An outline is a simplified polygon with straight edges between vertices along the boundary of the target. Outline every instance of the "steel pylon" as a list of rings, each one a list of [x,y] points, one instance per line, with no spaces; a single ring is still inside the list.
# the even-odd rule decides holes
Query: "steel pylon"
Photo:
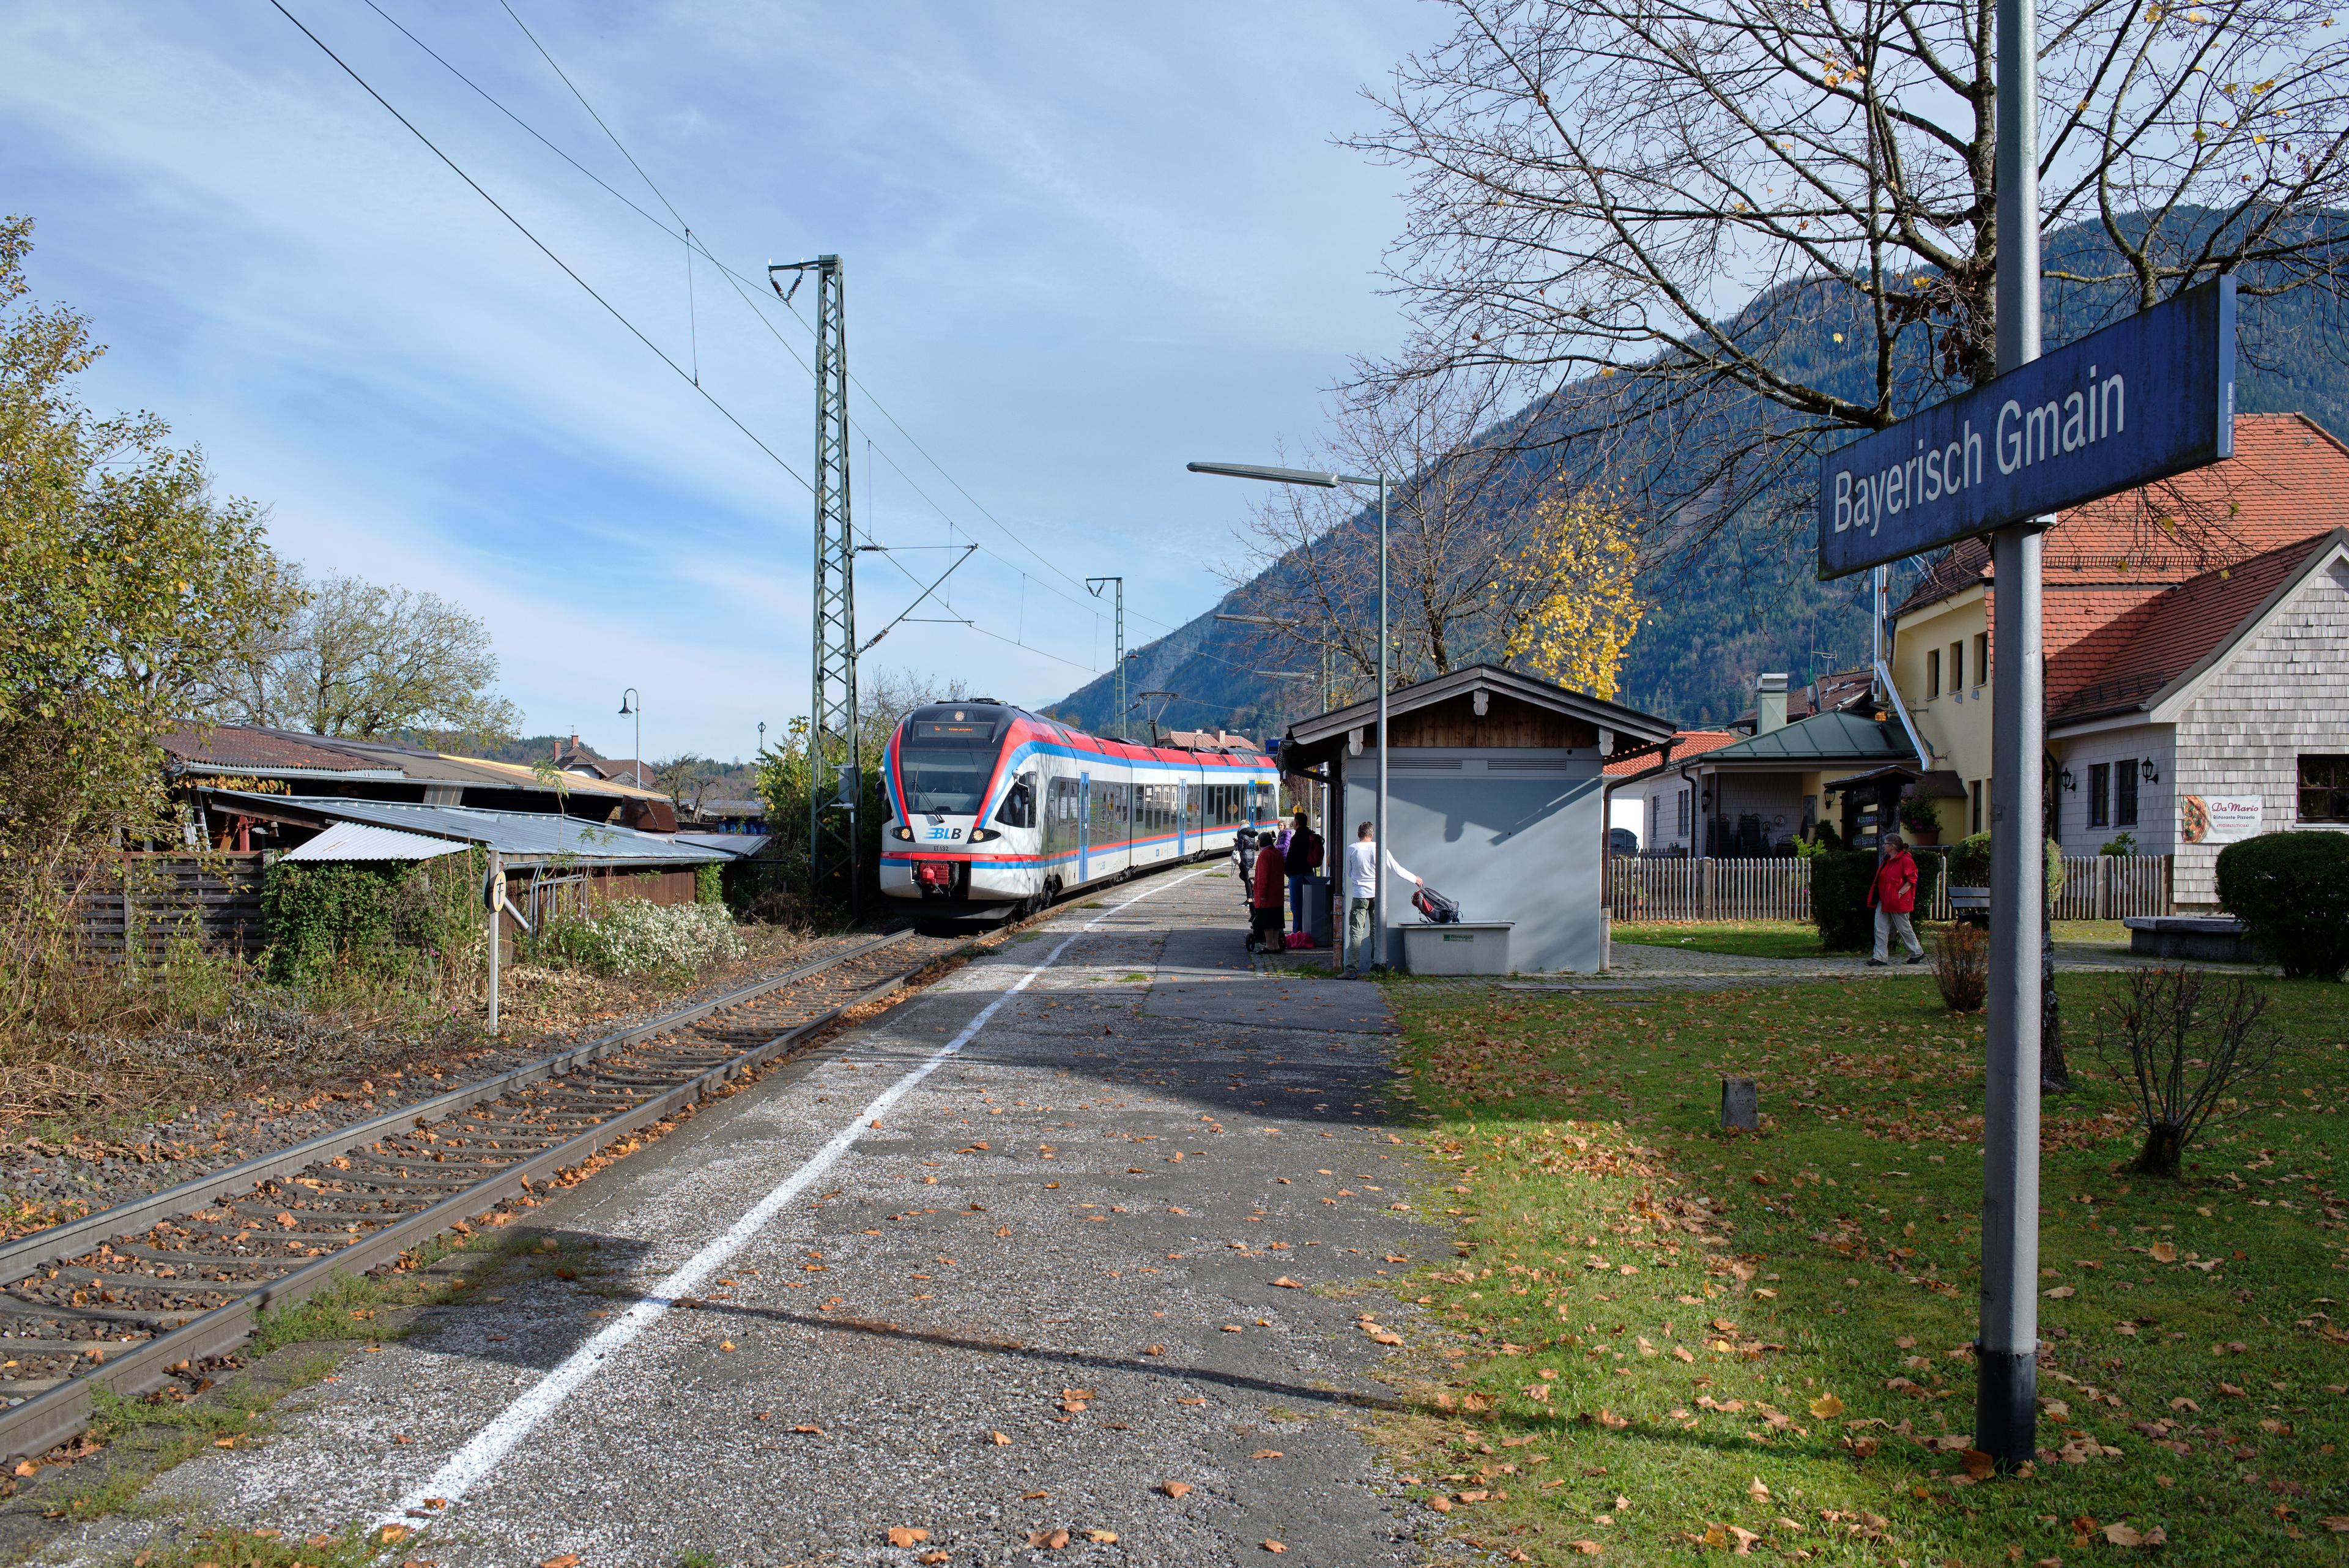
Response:
[[[855,909],[860,884],[858,819],[862,801],[854,593],[854,545],[851,508],[843,270],[838,255],[823,255],[810,261],[772,267],[769,271],[814,272],[816,279],[812,691],[809,743],[811,891],[815,900]]]

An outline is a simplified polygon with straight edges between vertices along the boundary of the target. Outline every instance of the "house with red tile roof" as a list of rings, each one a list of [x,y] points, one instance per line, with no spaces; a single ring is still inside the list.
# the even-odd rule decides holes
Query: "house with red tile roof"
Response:
[[[2049,529],[2043,541],[2046,723],[2052,828],[2068,855],[2089,855],[2125,836],[2137,854],[2173,855],[2173,896],[2181,909],[2213,906],[2216,852],[2232,836],[2282,828],[2349,829],[2349,448],[2303,415],[2238,415],[2235,456],[2221,463],[2075,510]],[[1987,820],[1995,586],[1987,545],[1969,540],[1948,551],[1894,613],[1893,677],[1938,767],[1955,771],[1966,793],[1942,806],[1944,837],[1980,830]]]
[[[1610,804],[1609,824],[1618,820],[1611,805],[1635,801],[1640,808],[1639,849],[1641,854],[1692,856],[1698,833],[1696,786],[1680,769],[1694,759],[1745,738],[1742,732],[1725,729],[1675,732],[1666,751],[1646,751],[1608,763],[1603,771]]]

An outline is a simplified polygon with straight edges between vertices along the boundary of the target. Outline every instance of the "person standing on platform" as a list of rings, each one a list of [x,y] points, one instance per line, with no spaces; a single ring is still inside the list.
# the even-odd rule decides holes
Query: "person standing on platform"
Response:
[[[1357,840],[1346,848],[1344,874],[1350,902],[1347,937],[1349,950],[1345,977],[1358,979],[1363,950],[1382,914],[1377,908],[1377,872],[1380,852],[1371,821],[1359,824]],[[1388,869],[1416,886],[1423,886],[1423,880],[1399,864],[1390,853],[1384,856]]]
[[[1307,930],[1306,908],[1309,883],[1321,875],[1325,849],[1319,835],[1311,828],[1308,813],[1300,808],[1294,815],[1293,826],[1286,855],[1293,930],[1300,932]]]
[[[1251,921],[1247,946],[1252,950],[1270,950],[1281,948],[1280,919],[1285,878],[1285,858],[1277,841],[1268,836],[1261,843],[1257,853],[1250,887]]]

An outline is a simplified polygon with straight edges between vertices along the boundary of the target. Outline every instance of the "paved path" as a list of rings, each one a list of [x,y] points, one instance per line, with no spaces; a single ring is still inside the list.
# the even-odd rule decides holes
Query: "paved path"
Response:
[[[1230,881],[1179,874],[1114,890],[845,1037],[838,1047],[729,1100],[529,1217],[561,1240],[569,1282],[544,1269],[470,1303],[435,1309],[417,1335],[356,1356],[261,1450],[209,1454],[165,1476],[152,1490],[192,1501],[194,1516],[304,1532],[388,1517],[433,1496],[453,1500],[409,1551],[445,1568],[511,1568],[575,1552],[589,1568],[672,1564],[697,1550],[720,1564],[951,1562],[1258,1563],[1278,1540],[1286,1564],[1424,1562],[1430,1546],[1353,1427],[1380,1389],[1357,1313],[1398,1310],[1375,1285],[1441,1240],[1418,1222],[1406,1153],[1379,1126],[1393,1025],[1374,986],[1252,973]],[[146,1544],[152,1523],[116,1520],[59,1541],[52,1557],[88,1560]],[[918,1548],[886,1545],[890,1527],[927,1531]]]

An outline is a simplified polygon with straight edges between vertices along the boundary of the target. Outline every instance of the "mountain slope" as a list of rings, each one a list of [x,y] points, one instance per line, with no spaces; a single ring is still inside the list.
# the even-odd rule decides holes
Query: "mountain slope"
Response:
[[[1746,524],[1723,530],[1697,556],[1653,564],[1641,573],[1640,587],[1648,610],[1621,670],[1619,700],[1688,725],[1716,724],[1750,708],[1753,676],[1764,670],[1786,670],[1797,678],[1865,661],[1870,639],[1867,576],[1820,584],[1810,541]],[[1226,727],[1252,734],[1274,732],[1287,721],[1319,710],[1317,682],[1270,679],[1256,670],[1308,669],[1313,654],[1269,643],[1254,628],[1216,621],[1212,611],[1139,649],[1130,667],[1128,691],[1174,691],[1174,701],[1150,700],[1135,715],[1135,733],[1147,733],[1143,715],[1163,711],[1162,728]],[[2245,412],[2302,411],[2335,431],[2349,435],[2349,331],[2332,303],[2306,291],[2274,298],[2242,298],[2240,312],[2236,406]],[[2051,285],[2046,302],[2048,342],[2060,345],[2106,324],[2127,307],[2111,289]],[[1812,319],[1786,349],[1808,375],[1834,383],[1844,379],[1835,330],[1854,326],[1832,305],[1806,306]],[[1115,729],[1113,683],[1105,676],[1070,693],[1048,711],[1090,730]],[[2049,265],[2096,270],[2081,264],[2100,238],[2075,229],[2048,241]],[[1278,566],[1215,607],[1225,611],[1277,586]],[[1507,422],[1524,428],[1543,420],[1547,410],[1532,405]],[[1910,562],[1895,569],[1895,599],[1918,566]]]

